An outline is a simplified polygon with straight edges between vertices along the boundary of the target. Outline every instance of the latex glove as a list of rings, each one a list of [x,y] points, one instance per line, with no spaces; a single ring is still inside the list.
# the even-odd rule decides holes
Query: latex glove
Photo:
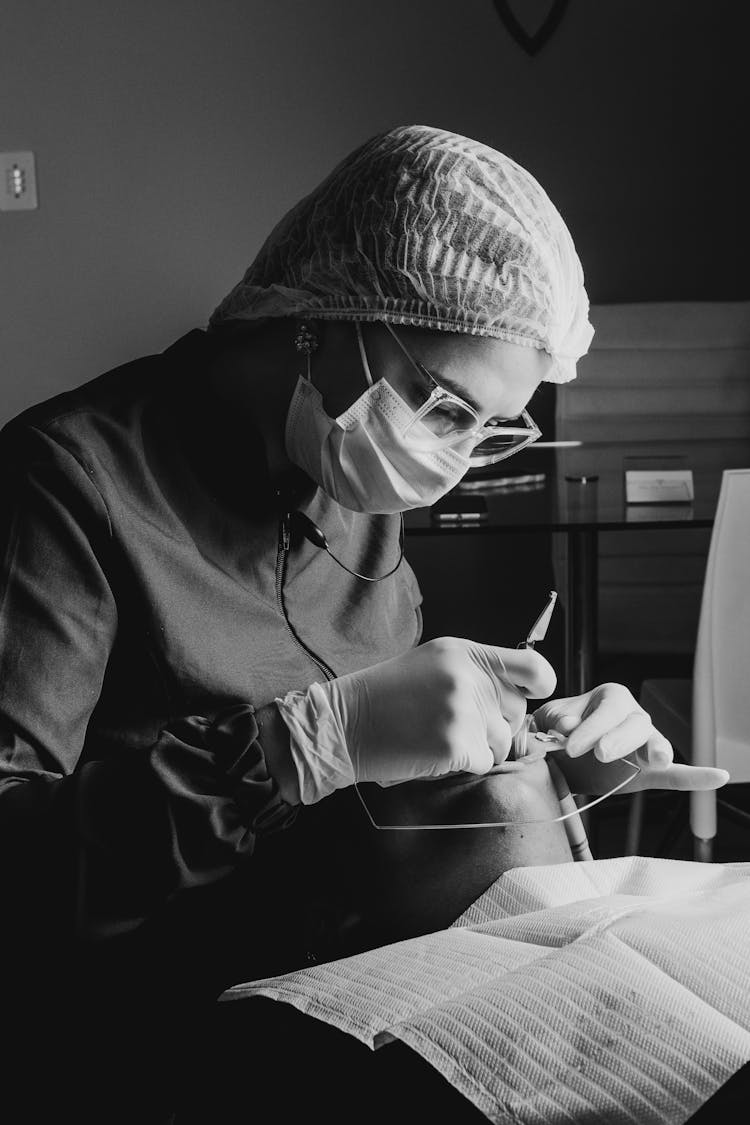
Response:
[[[291,692],[275,703],[290,732],[290,747],[298,777],[301,801],[307,805],[354,781],[373,781],[385,786],[413,779],[432,778],[460,771],[482,774],[507,758],[513,737],[526,715],[526,697],[543,698],[553,692],[557,677],[546,659],[533,650],[505,649],[456,638],[440,638],[423,644],[399,656],[329,682],[313,684],[306,692]]]
[[[625,686],[617,683],[605,683],[581,695],[549,701],[534,712],[534,719],[540,732],[556,730],[568,737],[565,749],[556,753],[555,758],[572,791],[594,795],[607,792],[630,772],[619,760],[633,753],[641,771],[626,788],[630,792],[646,789],[707,790],[719,788],[730,779],[727,771],[717,768],[674,763],[673,745],[652,725],[650,717]]]

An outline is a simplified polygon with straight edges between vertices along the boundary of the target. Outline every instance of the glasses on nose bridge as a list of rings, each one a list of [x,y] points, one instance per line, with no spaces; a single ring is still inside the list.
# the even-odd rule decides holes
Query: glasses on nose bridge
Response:
[[[411,420],[404,430],[403,437],[416,448],[435,449],[457,446],[471,440],[473,447],[470,456],[471,463],[480,466],[492,464],[511,456],[535,441],[541,436],[541,431],[525,409],[517,419],[509,420],[492,418],[482,424],[476,410],[461,398],[441,385],[421,363],[413,357],[391,325],[384,321],[387,329],[409,362],[410,371],[397,370],[385,376],[393,388],[414,412]]]

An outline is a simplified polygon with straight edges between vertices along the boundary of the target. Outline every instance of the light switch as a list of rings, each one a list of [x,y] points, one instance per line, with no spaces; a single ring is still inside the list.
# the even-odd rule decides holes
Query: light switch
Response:
[[[29,210],[38,208],[34,154],[28,152],[10,152],[0,153],[0,211]]]

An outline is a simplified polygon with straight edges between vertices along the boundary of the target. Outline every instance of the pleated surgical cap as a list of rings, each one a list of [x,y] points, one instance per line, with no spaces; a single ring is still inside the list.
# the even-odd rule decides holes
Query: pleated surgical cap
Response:
[[[242,279],[214,311],[209,324],[274,317],[377,320],[491,337],[546,350],[555,360],[547,380],[562,384],[575,376],[576,360],[586,353],[593,335],[581,265],[565,222],[537,181],[514,161],[488,146],[457,134],[425,126],[403,126],[375,136],[349,155],[276,225]]]

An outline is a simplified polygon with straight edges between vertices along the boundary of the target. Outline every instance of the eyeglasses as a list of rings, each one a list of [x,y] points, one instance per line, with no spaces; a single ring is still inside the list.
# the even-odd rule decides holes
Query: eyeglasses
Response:
[[[384,321],[386,327],[409,362],[412,372],[399,371],[390,372],[385,378],[414,412],[414,416],[404,431],[403,437],[416,448],[433,449],[455,446],[471,441],[474,446],[470,455],[471,464],[480,466],[492,464],[513,455],[539,438],[542,432],[525,409],[518,418],[510,421],[492,418],[482,425],[475,409],[461,398],[443,387],[420,362],[413,357],[390,324]]]

